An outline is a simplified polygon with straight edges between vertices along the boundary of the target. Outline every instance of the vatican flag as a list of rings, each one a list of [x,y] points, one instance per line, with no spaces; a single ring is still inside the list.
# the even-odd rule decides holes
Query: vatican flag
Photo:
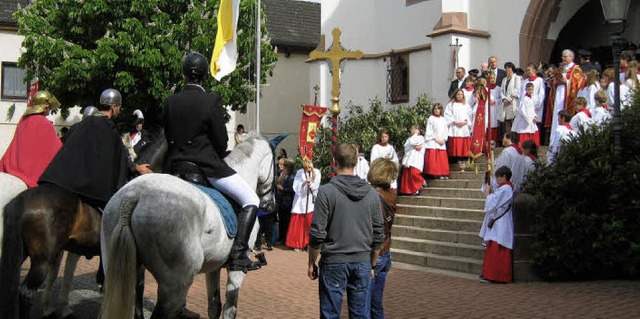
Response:
[[[217,21],[217,31],[210,69],[211,73],[217,80],[221,80],[225,76],[235,70],[238,54],[236,40],[236,29],[238,20],[240,0],[221,0],[218,12]]]

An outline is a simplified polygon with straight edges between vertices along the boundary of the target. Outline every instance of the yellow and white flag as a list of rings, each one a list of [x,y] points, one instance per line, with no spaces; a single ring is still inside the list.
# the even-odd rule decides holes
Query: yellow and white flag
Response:
[[[217,21],[217,31],[210,69],[211,73],[217,80],[221,80],[225,76],[235,70],[238,56],[236,40],[237,34],[236,30],[238,21],[240,0],[221,0],[218,12]]]

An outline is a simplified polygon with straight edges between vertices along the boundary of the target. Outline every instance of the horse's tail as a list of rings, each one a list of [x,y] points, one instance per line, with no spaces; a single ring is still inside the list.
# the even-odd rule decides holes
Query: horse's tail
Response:
[[[125,197],[120,205],[118,224],[113,230],[110,242],[106,244],[107,252],[107,260],[105,282],[105,292],[99,318],[106,319],[132,318],[135,293],[136,273],[136,258],[137,252],[135,242],[131,228],[131,217],[137,203],[137,199],[127,198]]]
[[[0,318],[12,318],[16,317],[18,309],[18,290],[20,275],[20,268],[24,258],[24,248],[21,223],[24,212],[24,201],[23,196],[17,196],[6,205],[4,211],[4,225],[3,230],[4,234],[2,242],[2,255],[0,258],[0,285],[3,289],[0,289]]]

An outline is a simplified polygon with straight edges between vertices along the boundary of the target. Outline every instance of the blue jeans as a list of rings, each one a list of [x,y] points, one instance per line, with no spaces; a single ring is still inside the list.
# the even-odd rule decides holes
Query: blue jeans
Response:
[[[346,290],[349,313],[349,318],[369,318],[367,303],[369,285],[371,281],[371,266],[369,262],[355,262],[353,263],[344,263],[332,264],[320,263],[319,284],[320,314],[320,318],[326,319],[340,318],[343,296]]]
[[[390,252],[387,253],[378,257],[377,259],[375,272],[376,276],[371,281],[368,292],[369,296],[368,300],[369,302],[368,307],[370,310],[371,319],[385,319],[383,304],[383,295],[387,274],[391,267],[392,263],[392,257]]]

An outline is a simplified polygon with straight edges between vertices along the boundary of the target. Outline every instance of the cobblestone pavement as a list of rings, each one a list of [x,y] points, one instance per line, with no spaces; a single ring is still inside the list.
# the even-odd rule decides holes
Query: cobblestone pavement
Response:
[[[394,267],[389,274],[385,291],[385,311],[388,318],[640,318],[640,281],[606,281],[555,283],[520,283],[505,285],[479,283],[478,281]],[[310,281],[306,275],[307,253],[277,248],[273,251],[266,252],[269,264],[261,270],[249,273],[242,287],[239,300],[238,318],[318,318],[317,281]],[[90,260],[82,258],[78,266],[71,296],[71,304],[77,319],[96,318],[102,298],[94,281],[94,275],[97,268],[97,258]],[[188,307],[206,318],[207,308],[204,275],[199,274],[188,295]],[[146,275],[145,307],[149,312],[153,309],[157,286],[151,275]],[[30,318],[40,318],[41,311],[39,306],[34,306]],[[23,269],[23,276],[26,272],[27,262]],[[343,306],[343,318],[347,315]]]

